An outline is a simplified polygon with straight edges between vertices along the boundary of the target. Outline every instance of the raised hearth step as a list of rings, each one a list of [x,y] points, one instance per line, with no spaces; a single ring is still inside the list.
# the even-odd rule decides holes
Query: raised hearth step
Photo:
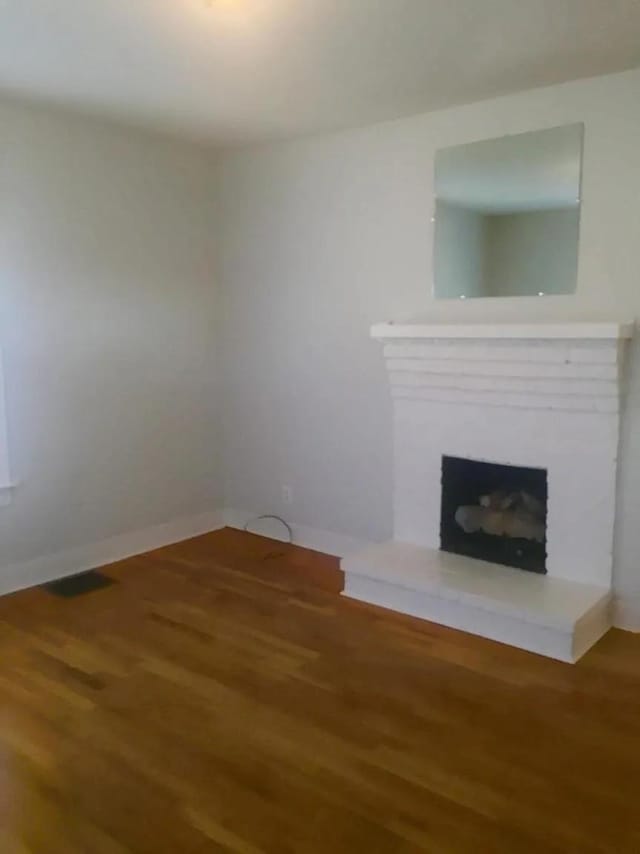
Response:
[[[342,567],[345,573],[345,596],[388,608],[565,661],[575,662],[610,628],[610,591],[605,588],[532,573],[457,555],[390,540],[342,559]]]

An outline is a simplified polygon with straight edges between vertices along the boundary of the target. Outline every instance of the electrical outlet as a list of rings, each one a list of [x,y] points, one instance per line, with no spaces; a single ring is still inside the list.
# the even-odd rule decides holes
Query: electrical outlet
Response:
[[[287,485],[282,485],[282,500],[283,504],[287,505],[291,505],[293,501],[293,491],[291,487]]]

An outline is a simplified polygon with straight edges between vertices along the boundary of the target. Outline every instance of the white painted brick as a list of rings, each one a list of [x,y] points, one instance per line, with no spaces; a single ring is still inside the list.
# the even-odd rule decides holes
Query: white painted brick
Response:
[[[394,538],[430,548],[439,548],[442,455],[448,455],[499,463],[547,469],[549,488],[548,519],[548,575],[610,588],[619,422],[621,347],[607,340],[540,341],[530,340],[436,340],[387,342],[385,349],[394,405],[395,461]]]
[[[407,387],[447,388],[452,389],[483,391],[512,391],[522,393],[541,394],[601,396],[618,397],[618,382],[611,380],[560,379],[557,378],[545,379],[530,378],[462,376],[457,374],[433,374],[404,371],[390,371],[389,378],[392,386]]]
[[[405,371],[438,374],[448,374],[455,373],[467,376],[492,376],[573,378],[616,380],[618,376],[618,369],[616,365],[557,363],[546,363],[454,360],[444,359],[387,359],[387,367],[389,371]]]
[[[618,351],[620,344],[615,341],[602,341],[596,340],[577,344],[573,341],[554,340],[550,341],[484,341],[457,339],[426,341],[410,340],[399,343],[388,343],[384,345],[384,358],[476,360],[487,360],[515,362],[598,364],[616,364],[619,360]]]
[[[583,395],[567,395],[521,394],[505,391],[472,391],[446,388],[442,389],[436,388],[401,386],[392,386],[392,395],[393,399],[401,399],[446,402],[456,405],[483,405],[492,407],[564,410],[599,413],[616,413],[619,408],[618,398],[611,397],[601,398]]]
[[[617,364],[619,347],[617,342],[600,341],[590,342],[590,345],[572,346],[569,352],[569,360],[574,363],[605,364]]]
[[[546,363],[561,363],[570,361],[570,346],[562,343],[552,344],[546,347],[538,347],[532,344],[521,346],[502,342],[498,347],[489,342],[469,342],[457,341],[446,342],[387,344],[384,348],[385,358],[440,359],[467,360],[492,360],[512,362],[517,361],[532,361]]]

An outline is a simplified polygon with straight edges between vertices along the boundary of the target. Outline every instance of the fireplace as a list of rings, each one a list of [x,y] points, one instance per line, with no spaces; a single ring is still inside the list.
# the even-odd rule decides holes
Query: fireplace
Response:
[[[393,402],[394,463],[393,538],[347,555],[341,563],[346,575],[344,595],[566,661],[576,661],[611,625],[612,553],[624,341],[632,335],[634,325],[604,322],[485,324],[384,323],[374,326],[371,334],[383,343]]]
[[[547,470],[485,462],[443,455],[440,530],[441,550],[537,573],[546,574],[546,532]]]

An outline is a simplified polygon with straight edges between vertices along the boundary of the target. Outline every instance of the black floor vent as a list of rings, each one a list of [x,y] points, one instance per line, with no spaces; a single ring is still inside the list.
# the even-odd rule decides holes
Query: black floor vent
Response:
[[[43,589],[56,596],[67,598],[72,598],[107,587],[115,583],[115,580],[97,571],[91,571],[64,578],[42,585]]]

